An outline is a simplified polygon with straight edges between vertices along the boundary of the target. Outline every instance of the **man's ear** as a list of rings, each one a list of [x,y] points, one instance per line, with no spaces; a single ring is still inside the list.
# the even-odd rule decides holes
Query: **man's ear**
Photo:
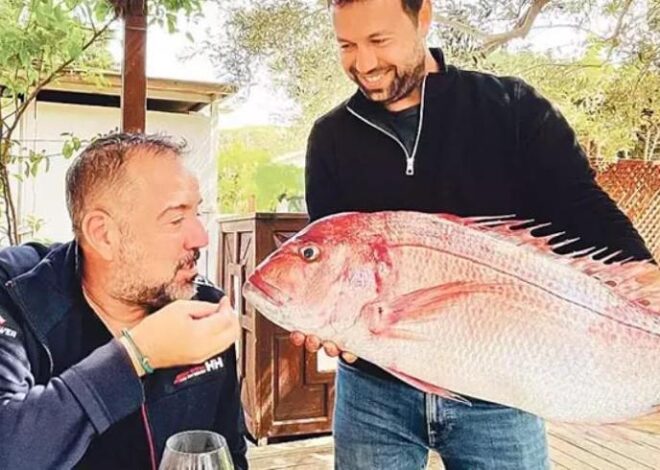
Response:
[[[89,247],[95,251],[100,257],[107,261],[112,261],[120,242],[120,233],[118,223],[105,211],[97,209],[89,212],[83,217],[81,227],[84,238]]]
[[[431,0],[423,0],[421,8],[418,14],[418,28],[421,34],[424,38],[428,35],[432,21],[433,17],[432,7]]]

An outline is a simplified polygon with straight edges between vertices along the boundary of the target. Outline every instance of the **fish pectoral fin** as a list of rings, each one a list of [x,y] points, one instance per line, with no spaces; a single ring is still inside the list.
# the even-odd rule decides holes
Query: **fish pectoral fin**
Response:
[[[471,406],[471,403],[466,399],[459,395],[453,393],[448,390],[442,388],[415,378],[394,368],[385,368],[386,371],[403,382],[426,393],[431,393],[442,397],[443,398],[459,402],[466,405]]]
[[[392,326],[402,322],[406,322],[431,319],[437,315],[442,314],[442,307],[467,295],[483,293],[497,293],[502,292],[503,284],[491,283],[481,283],[469,281],[457,281],[410,292],[387,301],[377,300],[366,304],[362,309],[362,314],[370,326],[370,331],[375,334],[385,334]]]

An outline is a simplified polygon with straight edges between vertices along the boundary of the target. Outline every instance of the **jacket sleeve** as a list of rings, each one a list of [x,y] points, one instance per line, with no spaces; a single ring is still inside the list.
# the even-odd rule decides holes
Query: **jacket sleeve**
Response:
[[[340,212],[343,204],[339,189],[334,163],[334,144],[332,134],[323,120],[319,120],[314,124],[308,139],[306,155],[305,180],[305,194],[308,214],[311,222],[329,215]]]
[[[581,239],[559,251],[568,252],[594,247],[609,249],[601,257],[622,250],[617,260],[626,258],[645,259],[651,258],[651,254],[631,222],[595,180],[595,172],[590,166],[587,158],[577,140],[575,133],[561,113],[547,100],[541,96],[531,87],[522,82],[517,82],[516,92],[517,112],[517,131],[520,153],[525,166],[527,194],[533,200],[533,206],[541,210],[532,215],[553,223],[547,233],[567,232],[555,241],[577,237]]]
[[[237,376],[236,363],[236,351],[234,346],[223,354],[223,360],[227,368],[227,377],[232,379],[224,383],[224,389],[221,398],[222,402],[218,408],[219,413],[216,419],[217,424],[216,426],[217,432],[224,436],[230,450],[233,462],[237,470],[246,470],[248,466],[246,454],[247,450],[247,444],[245,438],[245,425],[240,393],[240,384]]]
[[[115,340],[95,350],[92,354],[42,385],[35,383],[27,357],[23,332],[6,312],[2,310],[3,332],[0,336],[0,468],[23,469],[71,468],[82,458],[93,436],[102,433],[111,425],[139,408],[144,398],[141,384],[123,347]]]

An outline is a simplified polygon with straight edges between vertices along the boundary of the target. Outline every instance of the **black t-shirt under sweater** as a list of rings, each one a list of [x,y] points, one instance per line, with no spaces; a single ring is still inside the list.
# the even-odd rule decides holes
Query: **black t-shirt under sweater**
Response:
[[[373,118],[376,122],[380,124],[385,128],[391,131],[405,146],[409,154],[413,153],[418,133],[418,124],[419,120],[420,106],[418,105],[400,111],[392,112],[383,107],[380,113],[374,113]]]

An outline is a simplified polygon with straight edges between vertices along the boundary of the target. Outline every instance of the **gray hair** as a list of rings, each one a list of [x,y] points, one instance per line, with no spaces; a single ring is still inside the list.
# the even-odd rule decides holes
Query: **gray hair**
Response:
[[[82,220],[89,204],[96,200],[98,196],[111,189],[116,195],[122,194],[127,187],[128,182],[124,178],[126,164],[130,158],[139,152],[147,153],[152,156],[173,155],[182,157],[185,149],[185,142],[177,142],[170,136],[158,134],[126,133],[114,133],[96,139],[76,157],[67,171],[66,176],[66,198],[68,211],[70,216],[74,233],[77,239],[82,239]]]

